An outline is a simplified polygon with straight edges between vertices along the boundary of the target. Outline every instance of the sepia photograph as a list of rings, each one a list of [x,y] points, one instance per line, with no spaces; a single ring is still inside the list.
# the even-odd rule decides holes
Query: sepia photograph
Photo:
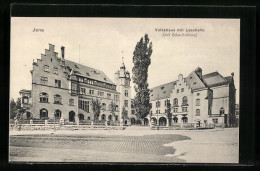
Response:
[[[11,17],[10,60],[9,141],[9,162],[57,162],[144,163],[239,163],[239,136],[240,34],[240,19],[202,18],[139,18],[83,17]]]

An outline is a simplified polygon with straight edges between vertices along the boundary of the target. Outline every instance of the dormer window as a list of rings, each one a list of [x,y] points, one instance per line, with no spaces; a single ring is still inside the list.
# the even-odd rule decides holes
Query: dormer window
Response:
[[[76,68],[80,68],[75,64],[74,67]]]
[[[194,82],[193,85],[196,85],[196,82]]]
[[[164,89],[164,86],[162,86],[161,89]]]
[[[79,82],[83,82],[83,78],[81,77],[79,77]]]
[[[105,77],[104,80],[107,80]]]

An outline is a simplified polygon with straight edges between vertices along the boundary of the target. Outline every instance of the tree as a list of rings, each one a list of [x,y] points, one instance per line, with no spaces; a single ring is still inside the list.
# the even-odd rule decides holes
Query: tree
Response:
[[[169,125],[170,127],[171,125],[172,119],[171,106],[170,101],[167,101],[166,114],[168,119]]]
[[[16,105],[16,118],[19,120],[23,119],[23,114],[25,113],[26,109],[22,108],[21,102],[21,98],[17,98]]]
[[[115,116],[116,107],[116,103],[112,101],[111,102],[109,105],[109,107],[110,113],[113,115],[111,116]]]
[[[10,110],[10,119],[14,119],[16,115],[17,110],[16,105],[16,103],[12,97],[10,104],[10,108],[9,106]]]
[[[122,114],[122,118],[123,120],[128,119],[128,112],[123,105],[122,109],[122,113],[120,114]]]
[[[101,104],[99,99],[92,99],[91,102],[92,110],[94,114],[94,121],[97,121],[99,117],[101,109]]]
[[[145,34],[144,38],[142,37],[139,42],[137,42],[133,55],[133,60],[134,66],[132,70],[133,74],[133,83],[135,83],[134,90],[135,88],[136,94],[136,95],[134,99],[134,105],[136,109],[136,113],[138,118],[144,119],[149,113],[151,108],[150,101],[150,92],[148,88],[148,82],[147,84],[148,74],[148,68],[151,63],[152,47],[152,42],[149,43],[149,41],[148,34]]]

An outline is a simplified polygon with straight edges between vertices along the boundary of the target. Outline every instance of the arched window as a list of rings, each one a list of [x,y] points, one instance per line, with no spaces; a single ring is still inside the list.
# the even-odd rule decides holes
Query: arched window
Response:
[[[58,109],[56,110],[55,111],[55,119],[60,119],[61,117],[62,112]]]
[[[182,100],[182,105],[184,105],[188,104],[188,100],[186,96],[184,96]]]
[[[196,105],[199,106],[200,106],[200,99],[196,99]]]
[[[118,121],[118,115],[115,116],[115,121]]]
[[[176,92],[179,93],[179,89],[178,88]]]
[[[40,93],[40,102],[45,103],[49,102],[48,101],[48,94],[44,92]]]
[[[181,92],[184,92],[184,88],[183,89],[182,87]]]
[[[106,117],[104,113],[101,117],[101,120],[104,121],[106,120]]]
[[[220,110],[220,114],[225,114],[225,111],[223,107],[221,107]]]
[[[200,109],[196,109],[196,115],[199,116],[200,114]]]
[[[84,120],[84,115],[83,114],[79,114],[79,120]]]
[[[92,118],[88,117],[87,120],[90,120]]]
[[[176,97],[173,102],[174,105],[178,105],[178,99]]]
[[[48,110],[44,109],[41,109],[40,112],[40,118],[48,118]]]
[[[54,104],[62,104],[62,101],[61,103],[62,99],[62,96],[58,94],[57,94],[55,95],[54,96]]]
[[[108,118],[109,121],[112,121],[112,115],[109,115]]]
[[[178,118],[176,117],[173,118],[174,123],[178,123]]]
[[[182,117],[182,122],[184,123],[188,123],[188,118],[186,117]]]

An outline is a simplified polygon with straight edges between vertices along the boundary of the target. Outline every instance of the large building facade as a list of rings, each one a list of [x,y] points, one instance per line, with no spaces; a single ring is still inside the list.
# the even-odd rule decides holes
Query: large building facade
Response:
[[[104,72],[65,59],[65,48],[61,46],[61,56],[59,57],[54,45],[49,44],[49,49],[45,49],[45,54],[41,54],[41,59],[37,59],[33,64],[33,69],[31,70],[32,80],[32,90],[21,90],[20,93],[22,97],[22,105],[26,110],[25,118],[42,119],[63,119],[67,122],[82,122],[94,120],[94,112],[92,109],[92,100],[98,99],[100,102],[101,110],[98,121],[114,121],[119,122],[125,125],[139,124],[148,125],[150,124],[151,119],[157,124],[165,126],[169,124],[169,120],[166,114],[167,105],[170,101],[172,117],[171,123],[175,124],[186,123],[195,123],[201,126],[211,123],[220,124],[228,126],[232,126],[232,118],[235,114],[236,90],[234,84],[234,73],[230,76],[224,77],[217,72],[213,72],[208,74],[203,75],[202,71],[199,67],[184,78],[182,74],[179,74],[178,79],[172,82],[155,87],[150,90],[150,99],[152,106],[150,113],[142,120],[136,117],[134,108],[131,97],[130,73],[126,69],[124,61],[114,75],[114,82],[111,81]],[[127,117],[122,119],[122,113],[123,107],[127,113]],[[117,107],[113,113],[110,107],[112,103]]]
[[[39,118],[44,119],[49,118],[54,119],[54,113],[57,119],[63,119],[67,122],[88,121],[94,121],[94,114],[92,110],[92,105],[91,103],[92,99],[99,99],[101,106],[101,111],[98,120],[103,121],[121,121],[121,115],[120,111],[123,104],[131,112],[131,105],[130,78],[130,74],[124,71],[126,68],[121,66],[117,84],[113,83],[104,72],[65,59],[65,48],[61,46],[61,57],[58,57],[58,53],[55,50],[55,46],[49,43],[49,49],[45,49],[45,54],[41,54],[41,59],[38,59],[37,62],[33,62],[33,69],[31,70],[32,80],[32,90],[21,90],[20,93],[22,97],[22,105],[26,110],[25,118]],[[111,112],[110,107],[111,102],[116,106],[115,112]],[[126,90],[129,92],[125,98]]]
[[[155,87],[150,90],[150,99],[152,104],[151,115],[151,120],[152,118],[156,125],[158,119],[160,125],[168,125],[169,121],[166,112],[167,105],[170,101],[171,107],[172,118],[171,122],[172,124],[189,123],[195,123],[199,126],[205,126],[210,123],[218,124],[227,126],[231,126],[232,124],[231,120],[235,113],[235,96],[236,90],[234,84],[234,75],[232,72],[230,76],[224,77],[217,72],[210,73],[205,75],[202,74],[202,69],[198,67],[195,71],[192,71],[185,79],[182,74],[179,73],[178,80],[165,84]],[[148,116],[145,120],[149,120]]]

